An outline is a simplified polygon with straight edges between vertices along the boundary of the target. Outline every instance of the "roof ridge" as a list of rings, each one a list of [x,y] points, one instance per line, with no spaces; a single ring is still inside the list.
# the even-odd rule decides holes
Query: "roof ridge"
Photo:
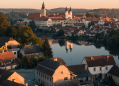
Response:
[[[39,65],[46,68],[51,70],[54,71],[56,71],[52,69],[47,67],[40,64],[37,65]]]

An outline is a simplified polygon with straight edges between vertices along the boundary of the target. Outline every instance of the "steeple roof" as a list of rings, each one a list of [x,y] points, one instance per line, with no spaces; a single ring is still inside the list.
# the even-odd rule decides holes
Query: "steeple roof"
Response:
[[[68,11],[67,6],[65,10],[66,11]]]
[[[69,10],[70,11],[72,11],[71,6]]]
[[[45,5],[43,1],[42,8],[43,10],[45,7]]]

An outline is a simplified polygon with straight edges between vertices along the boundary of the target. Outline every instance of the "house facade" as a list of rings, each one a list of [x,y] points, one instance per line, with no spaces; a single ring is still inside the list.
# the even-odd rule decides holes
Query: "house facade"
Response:
[[[0,52],[0,69],[13,69],[17,66],[19,61],[21,61],[17,58],[16,58],[12,51],[4,52],[4,49],[1,54]]]
[[[52,60],[53,59],[48,59],[38,64],[35,68],[35,78],[37,82],[37,84],[38,82],[40,86],[41,82],[44,86],[53,86],[53,82],[54,83],[58,81],[66,80],[70,79],[70,73],[68,69],[68,68],[63,65],[60,64],[60,62]]]
[[[29,86],[25,84],[25,79],[20,75],[16,72],[12,72],[5,70],[0,69],[0,77],[1,75],[0,80],[0,85],[5,86]]]
[[[83,62],[82,60],[82,64],[83,64],[87,65],[88,69],[93,76],[93,79],[97,78],[98,76],[102,76],[101,80],[102,79],[104,79],[106,75],[115,64],[116,64],[114,59],[113,56],[114,55],[103,55],[101,56],[94,56],[84,57]]]

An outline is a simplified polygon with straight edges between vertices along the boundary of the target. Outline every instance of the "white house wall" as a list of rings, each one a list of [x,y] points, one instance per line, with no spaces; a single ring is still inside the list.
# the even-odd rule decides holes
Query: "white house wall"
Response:
[[[99,67],[88,67],[89,70],[92,75],[99,74],[101,73],[104,74],[108,73],[109,71],[113,66],[114,65],[110,65],[102,67],[100,65]],[[100,71],[100,67],[103,69],[101,70]],[[106,67],[108,67],[107,71],[106,68]],[[94,68],[95,68],[95,72],[94,69]]]

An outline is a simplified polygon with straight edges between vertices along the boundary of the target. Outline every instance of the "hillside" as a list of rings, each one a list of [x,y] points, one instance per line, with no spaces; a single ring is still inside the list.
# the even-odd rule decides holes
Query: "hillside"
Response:
[[[119,9],[74,9],[72,8],[73,13],[76,14],[82,14],[86,12],[88,12],[94,14],[102,15],[106,15],[110,17],[119,17]],[[9,13],[13,11],[21,12],[32,13],[30,12],[35,12],[39,13],[41,11],[38,9],[0,9],[1,12],[5,13]],[[65,12],[65,8],[56,8],[52,9],[47,9],[47,13],[64,13]],[[68,9],[69,9],[69,8],[68,7]]]

